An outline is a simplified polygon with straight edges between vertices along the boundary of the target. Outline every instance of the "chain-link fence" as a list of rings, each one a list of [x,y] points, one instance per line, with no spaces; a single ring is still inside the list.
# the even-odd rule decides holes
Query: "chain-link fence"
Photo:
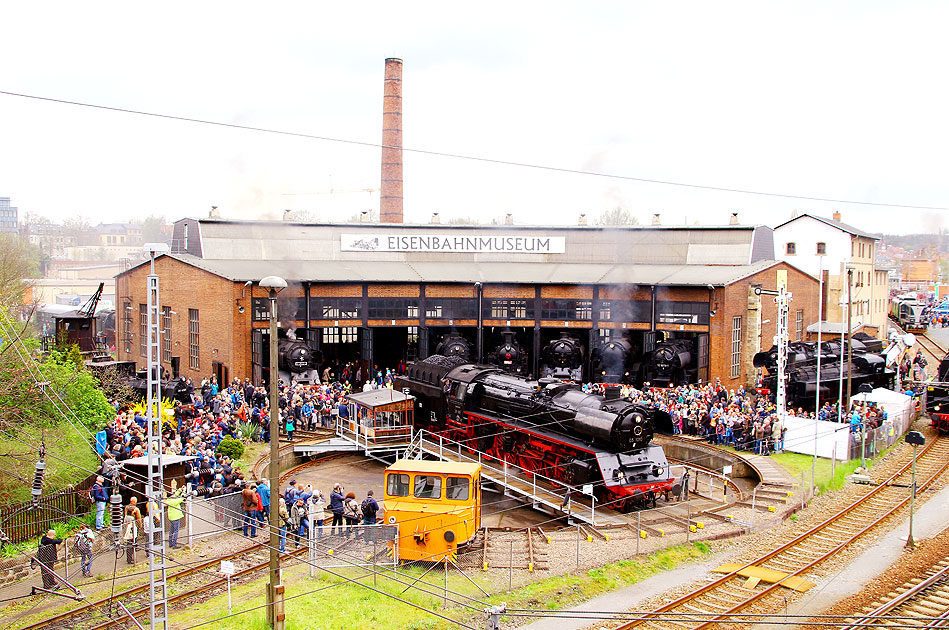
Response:
[[[190,545],[196,540],[216,534],[224,531],[238,529],[242,526],[243,514],[241,494],[236,492],[221,495],[196,498],[188,498],[183,505],[185,515],[181,535],[182,543]]]
[[[366,525],[320,525],[312,518],[302,523],[302,527],[295,532],[280,533],[286,538],[286,546],[307,544],[309,548],[310,572],[312,576],[316,568],[368,567],[389,566],[396,568],[398,564],[398,527],[384,524]]]

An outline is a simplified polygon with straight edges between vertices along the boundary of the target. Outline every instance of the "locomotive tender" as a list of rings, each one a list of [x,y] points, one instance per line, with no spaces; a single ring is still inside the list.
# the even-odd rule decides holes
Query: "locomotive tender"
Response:
[[[660,410],[613,396],[607,397],[585,393],[576,385],[549,378],[532,381],[492,366],[468,364],[458,359],[435,355],[409,367],[406,374],[396,379],[396,387],[409,389],[416,398],[415,423],[498,459],[555,480],[571,488],[593,483],[598,501],[626,512],[671,489],[674,481],[662,448],[651,444],[654,423],[667,424],[669,420]]]

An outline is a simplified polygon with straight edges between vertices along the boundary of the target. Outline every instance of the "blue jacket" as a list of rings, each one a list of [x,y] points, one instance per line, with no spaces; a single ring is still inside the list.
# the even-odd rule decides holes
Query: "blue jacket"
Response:
[[[269,506],[271,501],[271,492],[269,486],[264,484],[259,484],[256,489],[261,498],[261,502],[264,507]]]
[[[344,509],[343,496],[340,492],[334,490],[330,496],[330,502],[329,507],[330,511],[336,514],[342,514]]]
[[[95,483],[91,489],[91,494],[93,501],[98,502],[108,502],[108,496],[105,491],[104,487],[100,483]]]

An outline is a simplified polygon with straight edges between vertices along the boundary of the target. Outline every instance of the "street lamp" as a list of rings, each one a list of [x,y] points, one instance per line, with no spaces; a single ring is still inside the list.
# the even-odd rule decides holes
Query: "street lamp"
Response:
[[[911,431],[907,433],[905,438],[906,442],[913,445],[912,476],[912,488],[910,508],[909,527],[909,532],[906,544],[906,548],[911,550],[915,548],[915,544],[913,536],[913,527],[914,505],[916,490],[916,464],[917,448],[925,443],[925,437],[917,431]]]
[[[268,290],[270,303],[270,369],[269,376],[270,412],[270,442],[271,450],[269,471],[271,494],[269,533],[270,559],[269,563],[270,579],[267,590],[267,620],[274,630],[284,630],[283,588],[281,583],[279,551],[279,539],[277,528],[279,521],[279,410],[277,336],[277,293],[287,287],[287,282],[282,278],[275,276],[267,276],[260,281],[259,285]]]

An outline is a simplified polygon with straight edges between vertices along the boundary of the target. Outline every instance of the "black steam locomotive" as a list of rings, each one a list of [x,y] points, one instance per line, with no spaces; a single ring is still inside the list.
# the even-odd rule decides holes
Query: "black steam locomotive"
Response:
[[[642,380],[654,386],[666,386],[673,387],[684,384],[695,382],[697,377],[697,364],[694,360],[694,341],[687,339],[670,339],[658,343],[644,363]]]
[[[453,332],[443,336],[435,348],[435,354],[447,356],[459,357],[467,361],[471,359],[471,345],[464,337],[457,333]]]
[[[304,341],[296,339],[278,339],[278,366],[280,370],[298,374],[308,371],[317,367],[317,358],[313,350]]]
[[[487,358],[487,362],[500,368],[504,371],[515,374],[525,374],[527,371],[527,354],[521,345],[516,341],[514,332],[506,330],[501,332],[503,341]]]
[[[593,351],[591,357],[591,369],[593,373],[592,380],[599,383],[610,384],[631,384],[638,378],[638,369],[631,364],[632,348],[630,341],[626,339],[618,339],[597,346]]]
[[[835,340],[821,343],[819,348],[816,342],[793,342],[789,344],[786,368],[788,405],[807,408],[814,404],[817,387],[817,358],[820,353],[820,378],[821,398],[826,399],[833,397],[838,390],[840,379],[850,379],[852,391],[857,392],[864,384],[872,388],[890,386],[896,373],[886,367],[886,360],[880,353],[868,351],[868,345],[855,337],[852,341],[852,363],[848,365],[846,358],[847,348],[846,341]],[[776,391],[777,379],[777,347],[773,346],[770,350],[756,354],[753,359],[754,366],[765,369],[767,373],[762,380],[762,388],[772,394]]]
[[[599,501],[628,511],[672,488],[673,480],[662,447],[650,444],[654,425],[669,425],[668,415],[657,409],[611,396],[587,395],[578,386],[548,378],[533,381],[504,372],[497,367],[464,363],[460,359],[435,355],[409,367],[406,374],[396,379],[396,388],[407,388],[416,398],[415,423],[498,459],[572,487],[592,483]]]
[[[185,377],[178,377],[171,379],[161,379],[160,384],[160,394],[163,399],[169,399],[181,402],[182,404],[189,405],[192,403],[191,397]],[[146,370],[140,370],[133,376],[123,378],[124,384],[131,388],[137,397],[139,397],[144,401],[147,397],[147,390],[148,386]]]
[[[544,377],[581,382],[583,377],[583,349],[579,340],[562,331],[560,338],[550,342],[541,352],[541,375]]]

